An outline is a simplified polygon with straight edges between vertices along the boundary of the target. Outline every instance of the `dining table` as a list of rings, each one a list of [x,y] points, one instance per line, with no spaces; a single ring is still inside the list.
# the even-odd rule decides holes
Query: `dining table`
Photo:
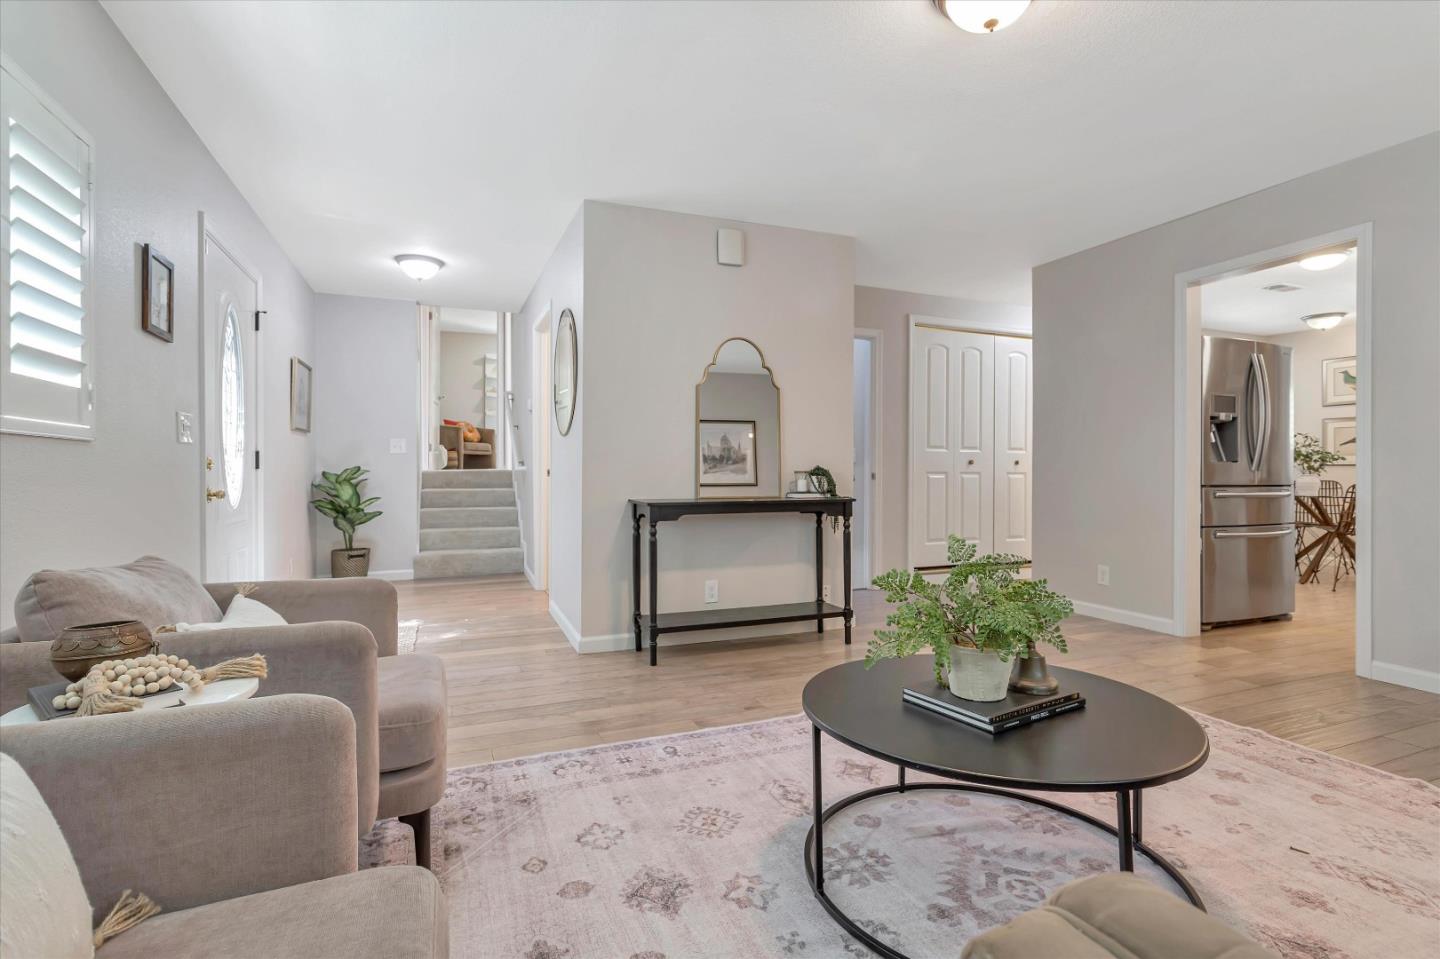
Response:
[[[1348,527],[1347,517],[1332,515],[1320,496],[1296,494],[1294,503],[1310,518],[1303,525],[1320,530],[1320,535],[1297,550],[1296,557],[1297,565],[1308,556],[1309,560],[1299,577],[1299,583],[1303,584],[1315,581],[1324,560],[1336,541],[1348,556],[1351,563],[1355,563],[1356,553],[1354,538]]]

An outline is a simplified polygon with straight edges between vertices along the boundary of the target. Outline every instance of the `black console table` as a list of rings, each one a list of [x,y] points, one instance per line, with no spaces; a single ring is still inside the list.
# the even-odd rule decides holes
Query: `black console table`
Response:
[[[643,635],[646,625],[641,606],[641,523],[649,521],[649,602],[648,617],[650,666],[656,666],[660,633],[788,623],[815,620],[818,633],[823,631],[826,618],[844,618],[845,644],[851,644],[853,613],[851,605],[851,525],[854,501],[853,497],[809,498],[768,497],[740,499],[630,499],[633,528],[632,557],[635,651],[643,651]],[[816,592],[814,601],[736,608],[706,609],[659,614],[658,609],[658,524],[693,515],[775,514],[780,513],[813,514],[815,522],[815,566]],[[823,601],[823,528],[826,517],[841,517],[843,524],[843,607]]]

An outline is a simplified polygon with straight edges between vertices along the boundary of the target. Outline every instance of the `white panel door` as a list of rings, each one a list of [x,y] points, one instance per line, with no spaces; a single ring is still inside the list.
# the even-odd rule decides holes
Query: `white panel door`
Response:
[[[208,582],[251,581],[260,579],[258,484],[256,453],[259,417],[256,318],[258,283],[209,235],[204,240],[203,312],[206,474],[205,576]]]
[[[995,340],[995,440],[994,551],[1031,557],[1031,491],[1033,432],[1032,392],[1033,388],[1033,356],[1031,339],[997,336]]]
[[[993,336],[922,327],[912,329],[910,427],[911,470],[910,489],[910,562],[913,567],[943,566],[947,561],[947,539],[952,533],[976,544],[981,553],[990,551],[993,538],[991,507],[993,495]]]

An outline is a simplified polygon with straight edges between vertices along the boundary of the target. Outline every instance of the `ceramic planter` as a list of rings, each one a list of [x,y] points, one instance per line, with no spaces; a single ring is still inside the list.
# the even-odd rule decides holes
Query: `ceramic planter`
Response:
[[[332,578],[363,577],[368,575],[370,552],[369,548],[346,548],[331,550],[331,568]]]
[[[980,702],[1000,701],[1006,697],[1012,668],[1010,663],[1002,660],[997,653],[953,645],[950,651],[950,662],[948,678],[950,691],[959,698]]]

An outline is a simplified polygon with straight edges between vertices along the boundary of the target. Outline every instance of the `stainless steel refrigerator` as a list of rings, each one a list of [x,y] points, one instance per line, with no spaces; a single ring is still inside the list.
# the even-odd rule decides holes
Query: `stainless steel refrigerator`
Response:
[[[1208,336],[1202,340],[1202,431],[1203,453],[1201,525],[1202,550],[1201,619],[1204,625],[1286,616],[1294,611],[1295,582],[1295,537],[1292,469],[1293,435],[1291,412],[1291,349],[1259,341]]]

